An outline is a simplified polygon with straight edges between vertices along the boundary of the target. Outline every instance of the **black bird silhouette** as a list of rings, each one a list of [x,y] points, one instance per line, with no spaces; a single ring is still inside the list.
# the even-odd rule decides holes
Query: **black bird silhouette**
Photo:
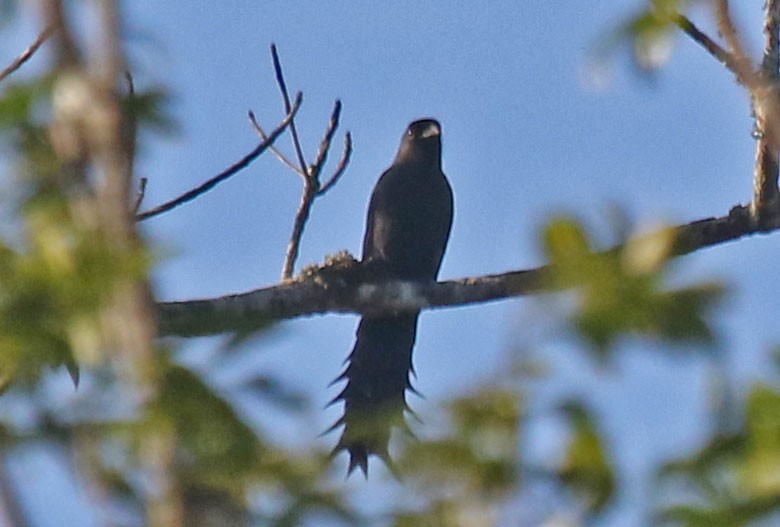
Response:
[[[373,191],[369,205],[363,247],[362,265],[378,278],[428,281],[436,279],[449,236],[453,217],[453,200],[451,188],[441,168],[441,129],[439,123],[431,118],[412,122],[403,137],[393,164],[380,178]],[[347,385],[331,402],[344,401],[344,415],[331,429],[344,425],[343,433],[333,452],[334,456],[345,449],[350,453],[349,474],[358,466],[367,475],[369,454],[377,455],[393,470],[387,447],[393,426],[407,429],[403,414],[408,408],[405,397],[407,388],[411,390],[412,350],[415,341],[418,312],[378,317],[363,317],[358,325],[355,344],[344,371],[333,383],[346,379]]]

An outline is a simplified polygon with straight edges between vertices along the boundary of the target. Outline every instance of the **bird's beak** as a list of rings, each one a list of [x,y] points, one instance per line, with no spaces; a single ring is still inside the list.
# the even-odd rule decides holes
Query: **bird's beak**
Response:
[[[427,138],[437,136],[441,134],[438,124],[432,122],[422,131],[421,136],[423,138]]]

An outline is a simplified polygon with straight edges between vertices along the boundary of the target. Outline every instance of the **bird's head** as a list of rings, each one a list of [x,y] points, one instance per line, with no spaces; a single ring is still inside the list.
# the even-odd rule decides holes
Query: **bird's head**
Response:
[[[427,162],[440,164],[441,154],[441,127],[438,121],[431,119],[422,119],[413,122],[409,125],[401,141],[401,144],[395,161],[404,161]]]

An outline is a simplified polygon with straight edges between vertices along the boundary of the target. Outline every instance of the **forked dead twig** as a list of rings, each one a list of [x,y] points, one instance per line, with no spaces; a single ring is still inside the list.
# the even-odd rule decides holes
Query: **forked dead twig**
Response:
[[[298,256],[302,236],[314,202],[316,198],[323,195],[336,184],[348,165],[352,150],[351,136],[348,131],[345,136],[345,145],[341,159],[334,173],[323,186],[320,177],[339,124],[342,106],[340,101],[336,100],[329,122],[314,161],[309,165],[306,161],[294,121],[289,125],[298,166],[280,152],[274,151],[281,162],[303,178],[303,189],[299,206],[294,219],[292,232],[286,251],[282,272],[282,280],[292,279],[295,263]],[[277,48],[272,43],[271,52],[276,79],[286,108],[288,104],[288,92]],[[263,138],[264,132],[250,113],[250,119],[256,131]]]
[[[728,0],[717,0],[714,7],[719,32],[726,42],[728,49],[722,47],[701,31],[688,18],[678,14],[673,16],[674,23],[728,68],[749,91],[755,123],[754,134],[757,140],[753,179],[753,193],[749,209],[752,220],[758,225],[763,225],[771,220],[780,204],[778,189],[778,153],[780,149],[780,74],[778,70],[780,14],[780,0],[767,0],[764,27],[765,45],[760,69],[756,68],[745,52],[729,10]]]

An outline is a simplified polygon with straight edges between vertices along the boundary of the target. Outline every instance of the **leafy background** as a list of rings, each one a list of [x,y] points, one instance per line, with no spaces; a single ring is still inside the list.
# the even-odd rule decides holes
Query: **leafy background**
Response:
[[[133,396],[110,375],[87,369],[75,393],[64,369],[2,396],[0,410],[14,454],[4,456],[9,476],[37,525],[98,523],[100,515],[86,509],[84,490],[73,500],[58,500],[74,492],[65,450],[39,447],[41,438],[99,437],[108,447],[93,478],[123,494],[110,517],[132,516],[142,483],[133,477],[147,459],[132,448],[148,428],[167,430],[190,455],[180,468],[195,501],[203,487],[238,496],[250,481],[258,521],[292,524],[369,520],[459,525],[474,517],[501,525],[536,525],[553,518],[607,525],[632,525],[660,520],[656,513],[676,504],[666,517],[684,525],[733,525],[774,512],[777,502],[777,367],[772,351],[778,340],[776,251],[771,235],[707,250],[669,264],[632,267],[630,255],[592,260],[576,247],[607,247],[632,230],[725,214],[732,205],[749,200],[754,145],[747,96],[721,66],[683,36],[651,25],[652,53],[635,55],[631,32],[646,3],[609,1],[583,2],[467,4],[456,3],[238,2],[192,5],[140,1],[125,5],[126,43],[136,87],[155,102],[146,112],[136,174],[150,178],[144,203],[148,207],[190,188],[234,162],[257,143],[245,114],[250,107],[269,128],[283,115],[266,49],[277,43],[290,86],[306,93],[298,125],[310,153],[317,143],[335,97],[344,103],[343,124],[355,137],[354,159],[340,185],[317,204],[304,238],[302,264],[344,248],[358,254],[367,198],[377,177],[391,161],[402,130],[414,118],[433,115],[443,123],[445,169],[456,192],[456,220],[441,277],[460,277],[534,266],[550,258],[570,264],[581,292],[428,313],[423,317],[415,354],[418,390],[427,398],[411,403],[425,424],[414,427],[424,444],[398,442],[397,449],[416,475],[402,487],[376,462],[371,480],[343,479],[345,459],[328,468],[321,457],[336,439],[317,436],[339,417],[339,408],[321,409],[336,392],[328,387],[352,343],[355,318],[333,315],[290,321],[239,344],[222,337],[165,343],[157,399],[139,416],[132,413]],[[277,281],[299,191],[299,181],[269,156],[196,202],[142,225],[152,247],[154,289],[160,299],[187,299],[247,290]],[[68,363],[68,345],[77,339],[56,305],[50,343],[26,341],[25,364],[37,380],[40,363]],[[13,82],[31,81],[31,87],[2,86],[2,123],[38,116],[17,99],[45,91],[45,50]],[[2,57],[13,57],[37,33],[32,12],[21,8],[0,30]],[[58,278],[32,265],[29,292],[42,287],[46,298],[72,299],[83,265]],[[761,6],[733,5],[749,49],[760,50]],[[41,320],[38,303],[21,311],[12,301],[3,305],[3,321],[18,317],[3,338]],[[705,1],[691,7],[692,17],[715,36]],[[19,202],[10,177],[20,165],[4,163],[9,202]],[[43,215],[39,236],[57,225],[56,204]],[[76,318],[97,299],[89,295],[65,315]],[[74,22],[86,31],[91,21],[75,7]],[[44,240],[33,263],[45,262],[50,243]],[[65,504],[53,515],[42,495]],[[2,147],[18,150],[18,128]],[[99,262],[102,254],[86,243],[87,257]],[[46,166],[28,147],[26,159]]]

